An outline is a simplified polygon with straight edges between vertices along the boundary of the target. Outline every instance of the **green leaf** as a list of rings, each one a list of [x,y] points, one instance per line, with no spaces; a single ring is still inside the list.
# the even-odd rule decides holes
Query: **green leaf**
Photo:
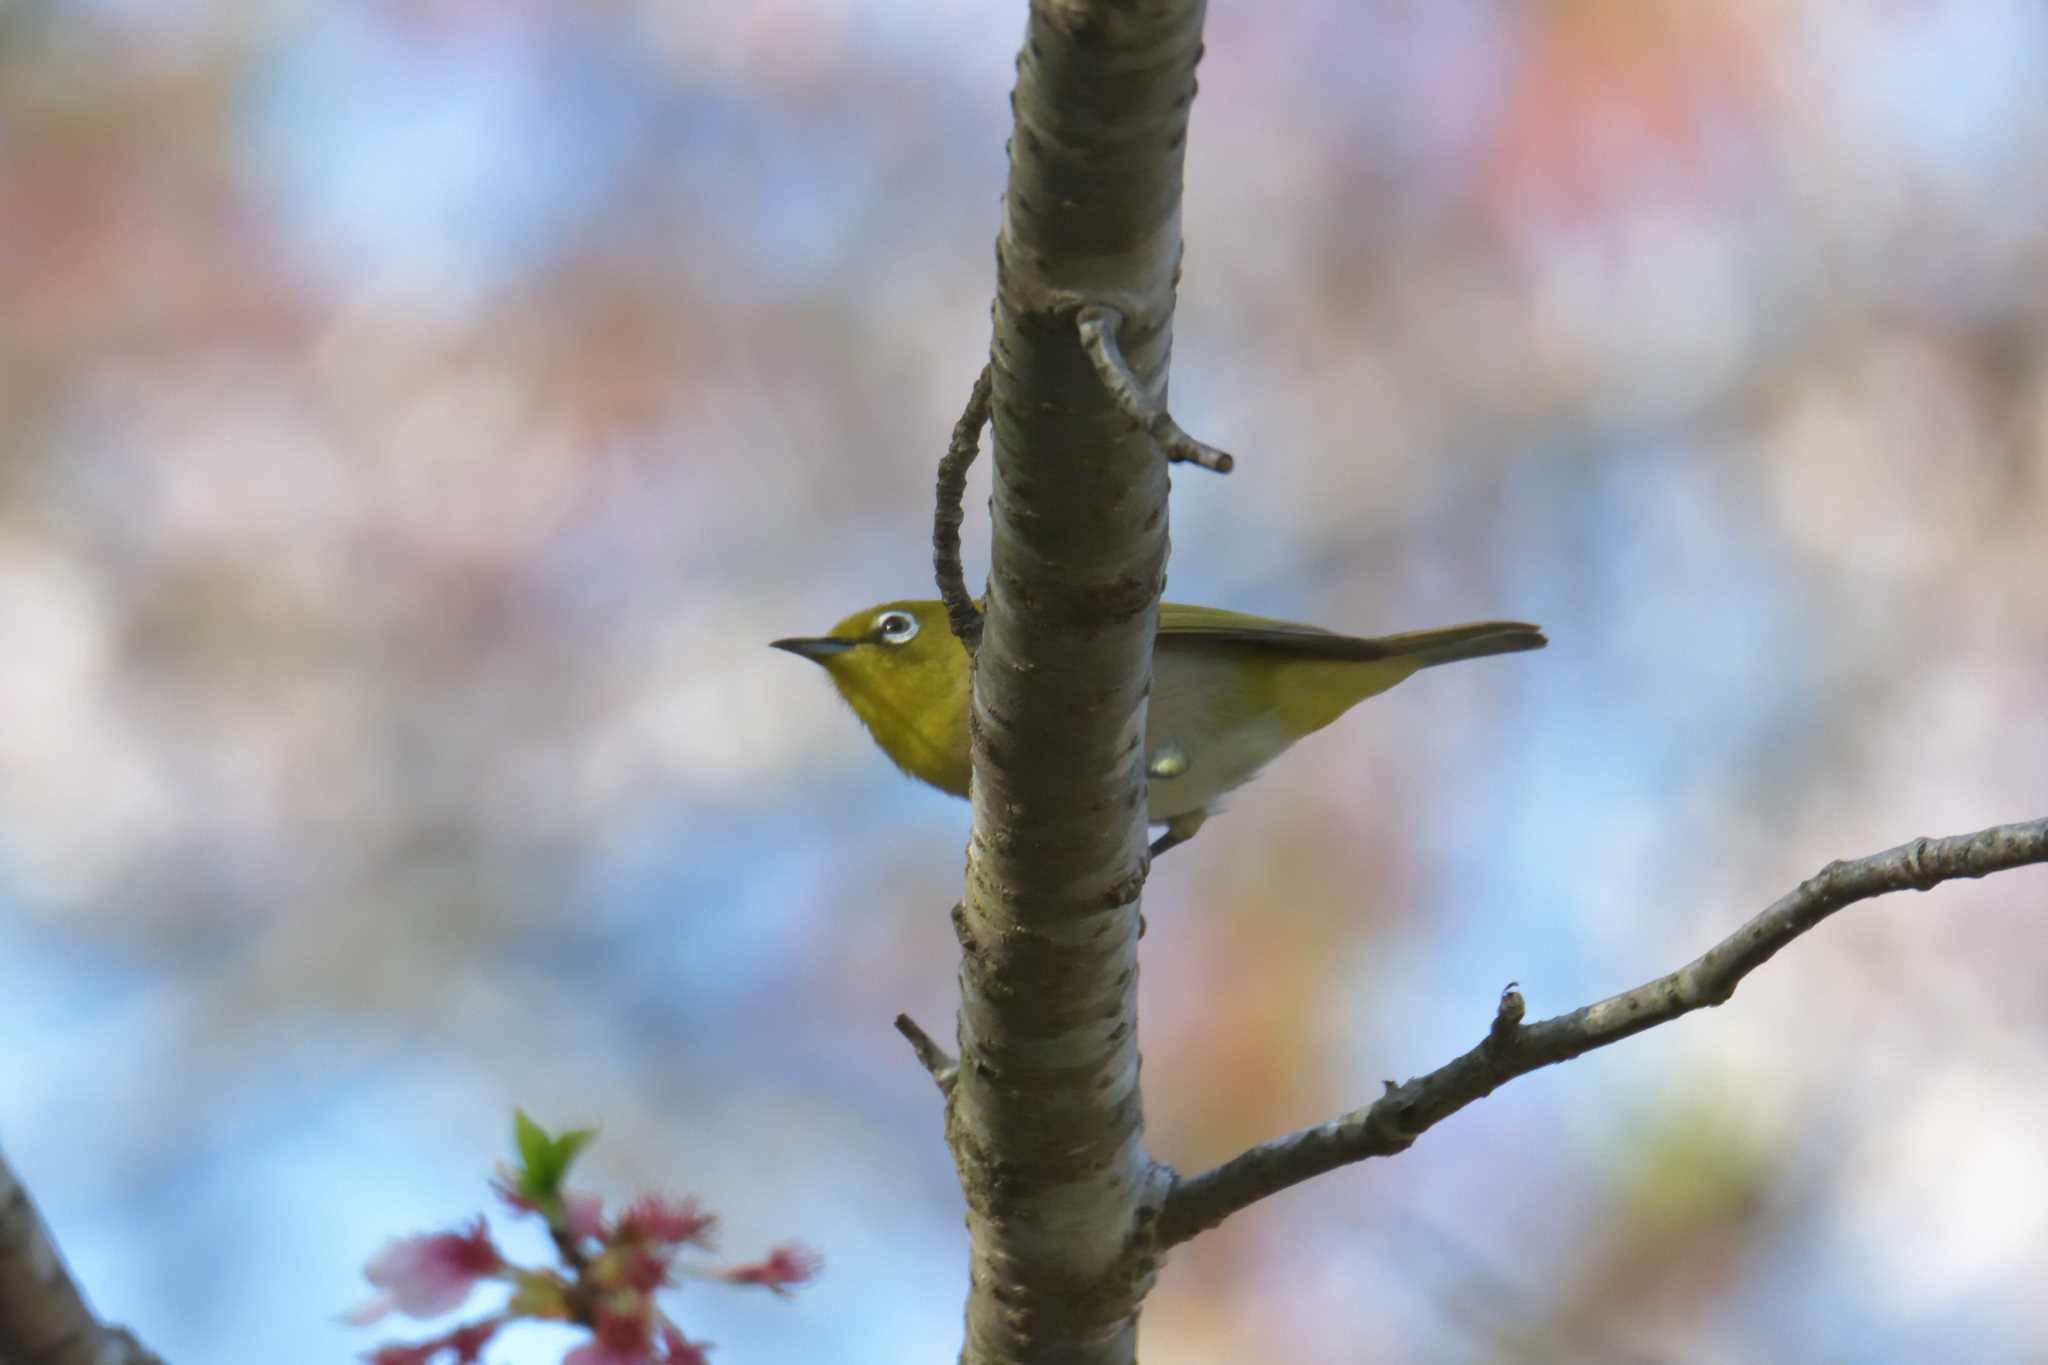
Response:
[[[522,1181],[522,1192],[533,1194],[532,1175],[547,1166],[553,1147],[552,1140],[547,1132],[530,1118],[523,1109],[515,1109],[514,1120],[515,1142],[519,1156]]]
[[[595,1128],[570,1129],[555,1138],[555,1153],[559,1163],[559,1175],[565,1177],[570,1166],[583,1149],[598,1135]]]
[[[545,1205],[557,1198],[569,1168],[579,1153],[596,1135],[596,1129],[571,1129],[559,1135],[551,1135],[522,1110],[515,1110],[514,1123],[515,1142],[520,1156],[519,1183],[521,1193]]]

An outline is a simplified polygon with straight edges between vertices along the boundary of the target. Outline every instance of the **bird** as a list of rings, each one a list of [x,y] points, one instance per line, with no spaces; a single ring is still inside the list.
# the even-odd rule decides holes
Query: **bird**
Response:
[[[1333,722],[1359,702],[1386,691],[1419,670],[1446,663],[1542,648],[1548,641],[1538,626],[1514,621],[1491,621],[1370,638],[1343,635],[1322,628],[1211,607],[1161,603],[1153,654],[1146,757],[1149,792],[1148,824],[1165,828],[1149,849],[1154,858],[1194,837],[1225,794],[1244,784],[1291,745]],[[878,746],[905,774],[962,799],[969,792],[970,657],[951,626],[944,603],[933,600],[897,600],[856,611],[819,636],[780,638],[770,645],[820,664]]]

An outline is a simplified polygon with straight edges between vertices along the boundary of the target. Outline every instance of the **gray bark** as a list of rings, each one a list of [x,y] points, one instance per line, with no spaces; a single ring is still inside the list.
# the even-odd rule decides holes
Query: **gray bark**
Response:
[[[975,658],[972,722],[974,831],[958,925],[963,945],[958,1067],[948,1106],[948,1135],[965,1191],[973,1250],[964,1360],[975,1365],[1118,1365],[1134,1361],[1137,1309],[1151,1275],[1126,1255],[1143,1206],[1156,1206],[1165,1182],[1143,1150],[1135,1007],[1139,898],[1146,862],[1143,733],[1151,648],[1167,552],[1167,466],[1159,446],[1121,410],[1081,346],[1076,314],[1095,303],[1122,314],[1121,350],[1137,383],[1163,400],[1178,263],[1182,159],[1204,8],[1202,4],[1033,3],[1015,93],[1010,176],[1000,239],[993,347],[994,537],[984,633]]]
[[[99,1322],[66,1269],[58,1250],[24,1186],[0,1156],[0,1365],[164,1365],[124,1329]]]

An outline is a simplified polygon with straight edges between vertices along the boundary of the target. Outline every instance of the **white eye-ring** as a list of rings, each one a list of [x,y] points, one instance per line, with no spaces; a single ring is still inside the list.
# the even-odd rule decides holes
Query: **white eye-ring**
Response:
[[[915,616],[901,610],[891,610],[881,613],[876,619],[875,628],[882,641],[895,646],[906,643],[918,634],[921,625]]]

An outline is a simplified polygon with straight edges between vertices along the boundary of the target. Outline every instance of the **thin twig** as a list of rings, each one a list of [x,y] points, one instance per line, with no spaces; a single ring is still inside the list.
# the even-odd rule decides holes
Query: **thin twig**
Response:
[[[982,629],[982,614],[969,592],[962,565],[960,531],[963,520],[963,502],[968,471],[977,455],[981,430],[989,421],[992,381],[991,368],[985,364],[974,384],[964,411],[955,426],[948,449],[938,466],[933,536],[934,567],[939,592],[947,608],[952,629],[971,656],[978,647]]]
[[[912,1019],[906,1014],[899,1014],[894,1021],[895,1029],[908,1040],[919,1061],[931,1075],[942,1094],[950,1094],[957,1076],[958,1068],[956,1060]]]
[[[0,1157],[0,1362],[33,1362],[37,1365],[164,1365],[161,1359],[139,1343],[126,1329],[99,1322],[70,1276],[55,1244],[22,1183]]]
[[[1506,991],[1487,1039],[1440,1069],[1392,1087],[1372,1105],[1249,1149],[1204,1174],[1174,1180],[1157,1217],[1144,1224],[1134,1254],[1149,1257],[1191,1238],[1274,1193],[1349,1163],[1404,1151],[1423,1132],[1511,1079],[1613,1043],[1703,1007],[1727,1002],[1742,979],[1795,939],[1844,907],[1875,897],[2048,861],[2048,818],[1938,839],[1923,838],[1855,861],[1831,863],[1688,965],[1635,989],[1530,1026],[1519,1025],[1520,994]]]
[[[1170,461],[1190,463],[1225,475],[1234,468],[1235,460],[1231,454],[1193,438],[1176,423],[1166,408],[1146,393],[1120,350],[1119,333],[1125,317],[1119,310],[1101,304],[1083,305],[1075,315],[1080,340],[1106,390],[1128,419],[1148,432],[1160,445]]]

